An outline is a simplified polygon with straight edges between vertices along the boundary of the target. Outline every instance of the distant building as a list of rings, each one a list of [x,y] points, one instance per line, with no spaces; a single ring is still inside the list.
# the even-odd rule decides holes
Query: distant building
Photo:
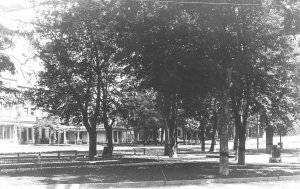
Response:
[[[15,144],[13,145],[24,144],[34,144],[38,143],[49,144],[57,144],[80,143],[85,144],[89,142],[88,132],[86,130],[84,126],[73,126],[59,125],[41,126],[37,123],[47,114],[39,109],[33,104],[27,101],[21,101],[13,95],[0,90],[0,145]],[[30,67],[24,66],[16,67],[16,74],[13,75],[8,72],[4,72],[0,73],[0,79],[2,86],[19,91],[24,91],[33,88],[36,81],[36,74]],[[134,138],[133,130],[129,128],[125,128],[116,124],[113,127],[113,143],[117,144],[133,142]],[[107,143],[104,126],[99,125],[97,128],[97,143]]]
[[[13,94],[7,93],[3,91],[0,91],[1,98],[0,99],[0,144],[21,144],[34,143],[34,132],[33,128],[38,118],[43,116],[43,112],[37,108],[29,102],[16,98]],[[2,86],[10,89],[22,92],[23,91],[32,88],[35,77],[34,71],[29,68],[25,66],[16,67],[16,73],[17,74],[13,75],[7,72],[0,73],[0,79]]]

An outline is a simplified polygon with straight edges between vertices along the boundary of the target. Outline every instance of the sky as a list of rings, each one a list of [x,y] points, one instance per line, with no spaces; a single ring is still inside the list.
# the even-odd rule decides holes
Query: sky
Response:
[[[22,30],[31,29],[33,26],[29,23],[35,18],[34,10],[32,6],[28,0],[0,0],[0,24],[11,30]],[[2,73],[3,76],[11,78],[12,77],[14,78],[19,77],[20,82],[24,82],[24,75],[31,75],[31,77],[35,77],[38,71],[42,70],[42,68],[38,62],[32,58],[33,54],[29,43],[25,38],[18,36],[13,36],[14,47],[3,52],[10,56],[11,59],[14,63],[16,68],[17,74],[15,75],[11,75],[8,73]],[[32,78],[33,83],[36,79],[36,78]]]
[[[0,23],[10,29],[18,29],[22,26],[22,22],[30,22],[34,17],[34,11],[31,7],[32,7],[28,0],[0,0]]]

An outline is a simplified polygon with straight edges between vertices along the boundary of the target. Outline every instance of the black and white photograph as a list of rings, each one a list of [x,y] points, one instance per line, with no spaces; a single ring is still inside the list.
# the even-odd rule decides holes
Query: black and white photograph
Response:
[[[299,188],[300,184],[300,0],[0,0],[0,189],[93,189],[102,188],[117,189],[121,188],[138,189],[245,189],[278,189]]]

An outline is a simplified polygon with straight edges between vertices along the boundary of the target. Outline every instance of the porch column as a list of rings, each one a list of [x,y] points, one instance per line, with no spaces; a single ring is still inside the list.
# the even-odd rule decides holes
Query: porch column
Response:
[[[4,139],[4,127],[6,126],[2,126],[0,127],[2,134],[2,139]]]
[[[35,135],[34,128],[33,126],[31,130],[32,134],[32,143],[35,144]]]
[[[13,127],[13,139],[14,143],[18,144],[18,140],[17,131],[17,127],[15,124]]]
[[[57,135],[57,143],[59,146],[61,134],[59,130],[56,131]]]
[[[26,130],[26,139],[27,141],[26,142],[30,141],[29,140],[29,128],[25,128]]]
[[[117,130],[116,133],[117,143],[119,143],[119,132]]]
[[[6,126],[3,126],[3,139],[7,139],[5,137],[6,130]]]
[[[78,141],[80,140],[79,135],[80,137],[79,132],[81,131],[77,132],[76,144],[80,143]]]
[[[12,138],[12,128],[13,127],[9,126],[9,140],[13,139]]]
[[[67,131],[63,130],[64,142],[62,143],[66,144],[67,143],[66,132]]]

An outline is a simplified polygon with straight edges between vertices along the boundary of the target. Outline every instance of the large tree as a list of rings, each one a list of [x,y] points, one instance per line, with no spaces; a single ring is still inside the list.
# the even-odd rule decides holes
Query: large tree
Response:
[[[159,3],[147,2],[143,3],[129,2],[125,7],[123,12],[124,16],[124,26],[125,30],[121,33],[120,46],[122,47],[123,63],[134,70],[133,75],[141,80],[141,86],[152,89],[158,94],[159,104],[163,117],[165,125],[166,140],[165,153],[173,157],[177,155],[176,144],[176,124],[179,106],[184,93],[189,93],[195,91],[194,87],[201,88],[205,91],[208,82],[206,78],[210,76],[208,62],[203,60],[205,55],[198,43],[201,42],[196,34],[198,29],[194,19],[186,13],[184,7],[170,4],[164,5]]]
[[[92,159],[97,152],[96,146],[97,142],[97,125],[102,123],[106,129],[107,146],[104,150],[105,155],[111,156],[113,150],[112,137],[112,126],[115,120],[116,111],[119,107],[117,102],[119,91],[118,82],[120,77],[119,70],[114,61],[114,56],[118,49],[114,44],[115,36],[111,30],[111,28],[114,24],[112,9],[114,6],[114,1],[87,1],[79,0],[70,2],[62,2],[58,4],[53,4],[47,5],[46,11],[41,11],[35,25],[34,31],[30,35],[32,43],[36,49],[36,53],[42,61],[44,67],[44,71],[40,73],[38,90],[34,92],[33,99],[40,107],[49,112],[67,119],[76,116],[86,128],[89,134],[89,157]]]
[[[292,74],[293,66],[290,62],[293,54],[292,48],[291,37],[286,35],[282,30],[284,23],[273,20],[272,18],[280,18],[280,14],[271,7],[266,6],[264,7],[244,7],[236,8],[235,15],[235,27],[231,29],[237,33],[237,45],[236,52],[238,59],[234,65],[232,80],[232,85],[230,93],[232,109],[239,141],[238,160],[238,164],[245,164],[245,153],[246,127],[247,121],[250,115],[258,112],[262,109],[272,106],[274,116],[276,112],[282,112],[280,103],[274,103],[276,98],[290,93],[287,84],[294,74]],[[283,117],[278,114],[276,114],[277,119]],[[271,106],[268,102],[273,104]]]

